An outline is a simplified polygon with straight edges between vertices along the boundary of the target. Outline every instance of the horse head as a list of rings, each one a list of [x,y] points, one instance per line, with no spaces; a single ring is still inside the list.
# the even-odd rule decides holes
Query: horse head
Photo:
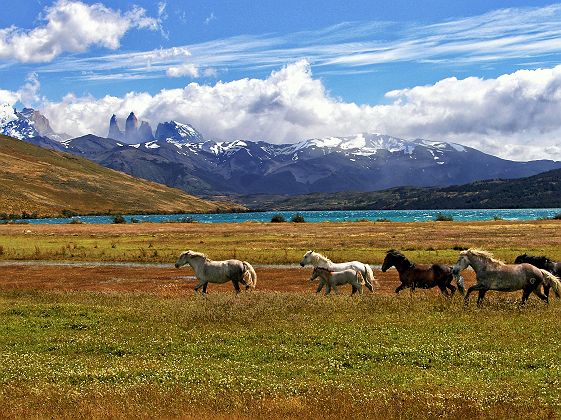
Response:
[[[181,253],[175,263],[175,268],[179,268],[184,265],[188,263],[188,261],[191,256],[191,250],[188,250]]]
[[[314,280],[315,278],[320,277],[325,278],[323,279],[328,280],[331,274],[331,272],[327,269],[322,267],[316,266],[313,270],[312,274],[309,280],[310,282]]]
[[[517,256],[514,262],[516,264],[520,264],[526,262],[526,261],[528,257],[527,253],[524,253],[524,254]]]
[[[462,251],[460,254],[458,259],[456,263],[453,267],[452,270],[453,275],[457,277],[461,271],[462,271],[468,267],[471,263],[470,259],[468,254],[469,250],[467,251]]]
[[[306,252],[301,262],[300,263],[301,266],[303,267],[308,264],[311,264],[311,260],[313,252],[314,251],[310,250]]]
[[[381,268],[382,272],[385,272],[394,265],[397,268],[398,263],[401,267],[404,263],[411,267],[414,265],[405,257],[405,255],[398,251],[391,248],[387,253]]]

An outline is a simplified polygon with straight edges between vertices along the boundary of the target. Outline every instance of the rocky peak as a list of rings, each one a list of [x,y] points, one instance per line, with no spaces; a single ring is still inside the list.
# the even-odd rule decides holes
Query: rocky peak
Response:
[[[139,138],[142,142],[155,140],[154,139],[154,137],[152,129],[149,123],[145,121],[142,121],[138,130],[138,136]]]
[[[49,123],[48,119],[38,111],[32,108],[24,108],[19,114],[24,118],[31,122],[31,123],[41,136],[47,136],[55,134]]]
[[[115,114],[113,114],[110,120],[109,124],[109,128],[108,135],[107,137],[115,140],[123,140],[124,138],[124,133],[119,129],[117,118]]]
[[[138,120],[134,113],[135,112],[131,112],[126,120],[125,127],[125,138],[127,142],[134,143],[138,141]]]

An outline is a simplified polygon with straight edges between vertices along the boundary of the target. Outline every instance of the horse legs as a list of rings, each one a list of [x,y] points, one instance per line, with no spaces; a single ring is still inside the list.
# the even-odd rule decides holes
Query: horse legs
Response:
[[[539,298],[547,303],[549,303],[547,295],[541,292],[541,291],[538,287],[533,290],[533,293],[537,295]],[[545,291],[545,287],[544,285],[544,289]]]
[[[406,288],[406,287],[405,283],[401,283],[395,290],[396,295],[397,294],[402,290]]]
[[[476,290],[484,290],[483,286],[479,284],[475,284],[469,288],[468,289],[464,298],[464,303],[466,306],[469,302],[469,296],[471,293],[472,292]],[[479,303],[479,300],[478,301]]]
[[[327,282],[326,285],[326,291],[325,295],[329,295],[331,292],[331,286],[329,282]]]
[[[325,284],[324,280],[321,277],[319,283],[319,284],[316,290],[316,293],[319,293],[321,291]]]
[[[237,280],[232,280],[232,282],[234,286],[236,293],[237,294],[241,293],[240,292],[240,290],[239,281]]]
[[[523,290],[522,300],[521,303],[524,304],[527,300],[530,294],[533,292],[540,297],[540,299],[544,300],[540,295],[540,294],[546,298],[545,300],[548,301],[547,296],[543,295],[539,289],[539,283],[537,284],[530,284],[526,287]]]
[[[450,289],[450,296],[451,298],[454,294],[456,290],[456,287],[449,283],[445,286]]]
[[[480,289],[479,292],[477,303],[478,306],[481,305],[482,300],[483,300],[485,295],[487,291],[486,289]]]
[[[208,282],[203,285],[203,289],[202,293],[205,294],[207,293]]]
[[[449,297],[451,295],[449,295],[445,284],[440,283],[438,286],[441,292],[445,297]]]
[[[208,282],[201,280],[199,280],[199,283],[195,286],[194,290],[197,294],[201,287],[204,287],[203,292],[204,294],[206,291],[206,286]]]
[[[332,286],[332,287],[336,295],[340,294],[339,293],[339,292],[335,284]]]

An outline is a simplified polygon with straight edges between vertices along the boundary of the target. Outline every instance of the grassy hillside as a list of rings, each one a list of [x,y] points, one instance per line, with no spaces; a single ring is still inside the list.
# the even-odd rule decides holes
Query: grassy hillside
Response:
[[[102,212],[106,213],[169,212],[206,212],[231,210],[242,207],[222,202],[210,202],[187,194],[179,190],[136,178],[116,171],[105,168],[88,160],[68,154],[51,151],[8,137],[0,136],[0,213],[18,214],[35,212],[40,215],[58,215],[65,210],[83,214]]]
[[[317,193],[294,196],[257,195],[241,197],[236,199],[252,209],[273,210],[381,209],[442,209],[475,208],[548,208],[561,207],[561,169],[541,173],[532,177],[510,180],[494,180],[480,181],[463,185],[440,188],[422,188],[402,187],[372,192]]]

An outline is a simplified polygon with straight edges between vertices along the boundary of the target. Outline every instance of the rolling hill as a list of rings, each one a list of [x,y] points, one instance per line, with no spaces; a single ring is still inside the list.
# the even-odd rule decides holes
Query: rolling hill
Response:
[[[432,209],[511,208],[554,208],[561,207],[561,169],[556,169],[529,177],[511,180],[498,179],[481,181],[442,188],[425,188],[403,187],[371,192],[314,193],[295,196],[279,195],[256,195],[237,197],[237,201],[252,209],[263,210],[347,210],[370,209],[374,210],[393,209]]]
[[[141,179],[103,167],[89,160],[66,153],[45,149],[23,141],[0,135],[0,213],[14,214],[35,213],[41,216],[60,215],[64,210],[81,214],[106,213],[120,213],[131,214],[136,213],[205,212],[243,210],[242,206],[230,203],[207,201],[187,194],[182,191]]]

